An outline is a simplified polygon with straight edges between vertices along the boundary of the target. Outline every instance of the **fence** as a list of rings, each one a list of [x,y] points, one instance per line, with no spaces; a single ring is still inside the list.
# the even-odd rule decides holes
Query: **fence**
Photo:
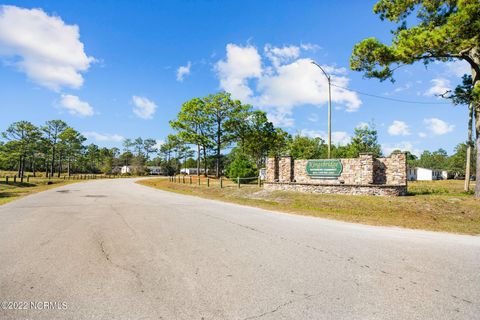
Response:
[[[226,177],[215,178],[199,176],[178,175],[174,176],[168,176],[169,181],[173,183],[189,185],[196,186],[201,186],[212,187],[216,186],[220,188],[230,187],[234,187],[241,188],[241,186],[255,186],[262,187],[262,180],[257,177],[253,177],[239,178],[241,177],[233,178],[224,178]]]
[[[78,174],[74,175],[63,175],[59,177],[45,177],[41,176],[35,177],[32,175],[21,176],[13,175],[14,176],[9,175],[5,175],[0,178],[3,183],[3,181],[7,184],[28,183],[41,180],[43,181],[45,180],[49,181],[50,180],[81,180],[104,179],[109,179],[120,178],[125,177],[120,175],[110,175],[82,174]],[[130,177],[132,176],[127,176]]]

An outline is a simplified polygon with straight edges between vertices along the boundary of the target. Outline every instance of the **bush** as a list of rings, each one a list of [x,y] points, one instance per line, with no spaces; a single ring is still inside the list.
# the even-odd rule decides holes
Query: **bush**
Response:
[[[235,158],[229,165],[226,173],[228,178],[233,179],[236,183],[236,178],[238,177],[242,178],[255,177],[258,175],[257,169],[256,169],[254,164],[253,164],[246,155],[238,154]],[[243,181],[244,183],[248,183],[248,181]]]

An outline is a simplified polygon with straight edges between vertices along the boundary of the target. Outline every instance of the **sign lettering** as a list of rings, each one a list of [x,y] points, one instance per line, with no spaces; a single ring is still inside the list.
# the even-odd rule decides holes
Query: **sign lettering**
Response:
[[[308,160],[306,166],[306,171],[309,176],[314,179],[331,179],[338,178],[341,174],[343,170],[342,164],[340,160],[332,159],[320,159],[318,160]]]

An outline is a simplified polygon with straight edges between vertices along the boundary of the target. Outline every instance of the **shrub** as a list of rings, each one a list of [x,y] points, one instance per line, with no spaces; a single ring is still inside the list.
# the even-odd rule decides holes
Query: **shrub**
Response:
[[[236,178],[239,177],[241,178],[256,177],[258,172],[254,165],[247,156],[242,154],[238,154],[235,158],[229,165],[227,169],[227,177],[231,179],[236,182]],[[247,184],[249,181],[240,181]]]

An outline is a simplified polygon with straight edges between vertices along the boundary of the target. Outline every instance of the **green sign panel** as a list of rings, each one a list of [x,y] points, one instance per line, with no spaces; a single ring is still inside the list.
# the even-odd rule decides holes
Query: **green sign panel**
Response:
[[[332,159],[322,159],[318,160],[308,160],[306,167],[306,172],[311,178],[326,179],[338,178],[341,174],[343,170],[342,164],[340,160]]]

